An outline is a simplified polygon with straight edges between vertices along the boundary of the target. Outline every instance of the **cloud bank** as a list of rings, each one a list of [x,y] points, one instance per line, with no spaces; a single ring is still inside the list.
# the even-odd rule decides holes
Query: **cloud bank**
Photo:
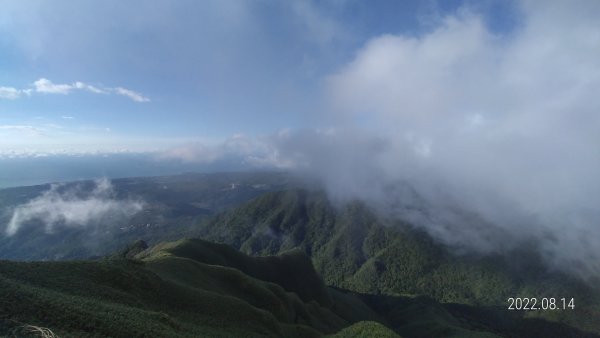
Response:
[[[75,91],[85,91],[96,94],[113,94],[126,97],[136,102],[148,102],[151,100],[142,94],[132,90],[121,87],[98,87],[83,82],[77,81],[71,84],[57,84],[45,78],[41,78],[32,83],[31,88],[21,89],[10,87],[0,87],[0,99],[14,100],[26,96],[30,96],[34,93],[67,95]]]
[[[324,80],[330,109],[322,121],[336,121],[332,127],[319,130],[285,132],[263,137],[235,137],[218,144],[191,145],[170,151],[166,156],[209,162],[224,156],[234,156],[251,165],[294,169],[321,179],[334,199],[363,199],[382,210],[410,221],[451,246],[481,252],[501,252],[532,242],[552,266],[587,277],[600,275],[600,163],[600,101],[597,94],[600,89],[600,47],[600,3],[591,1],[563,2],[525,2],[520,3],[521,20],[515,30],[502,34],[490,31],[482,17],[467,8],[441,19],[430,31],[419,36],[385,35],[373,38],[358,50],[354,59]]]
[[[15,235],[24,224],[34,220],[44,223],[46,232],[51,232],[55,226],[59,225],[71,227],[84,227],[93,223],[98,222],[107,217],[129,217],[142,210],[144,204],[139,201],[116,199],[110,181],[103,179],[95,182],[95,188],[90,191],[83,191],[79,186],[64,190],[58,185],[52,185],[50,189],[28,202],[18,206],[13,211],[12,216],[5,230],[6,235],[10,236]]]

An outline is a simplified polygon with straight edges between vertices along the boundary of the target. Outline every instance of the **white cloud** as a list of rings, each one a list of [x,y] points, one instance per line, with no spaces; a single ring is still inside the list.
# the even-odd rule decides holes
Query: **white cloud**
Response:
[[[256,167],[269,167],[286,168],[292,165],[278,155],[276,148],[271,138],[279,136],[249,137],[239,133],[224,140],[216,141],[201,141],[193,142],[171,148],[158,154],[159,159],[175,159],[191,163],[208,164],[220,161],[231,160],[238,163],[244,163]]]
[[[108,91],[104,89],[101,89],[97,87],[81,82],[75,82],[74,85],[75,88],[89,91],[90,92],[98,94],[104,94],[108,93]]]
[[[23,93],[22,91],[12,87],[0,87],[0,99],[6,99],[13,100],[19,98]]]
[[[43,157],[57,157],[55,158],[66,157],[105,156],[124,154],[134,154],[138,155],[145,154],[152,154],[158,150],[148,151],[136,151],[124,148],[102,149],[88,149],[58,148],[43,150],[27,148],[15,149],[16,148],[8,149],[0,148],[0,159],[30,158]]]
[[[33,220],[41,221],[46,226],[46,231],[51,232],[55,226],[59,225],[73,227],[83,227],[108,217],[129,217],[143,209],[143,203],[138,201],[116,199],[110,181],[105,179],[96,181],[95,189],[88,191],[82,191],[81,186],[65,190],[58,185],[54,185],[39,196],[15,208],[9,223],[5,231],[8,236],[16,234],[22,226]]]
[[[74,85],[62,84],[55,84],[49,80],[44,78],[41,78],[33,83],[36,92],[42,93],[55,94],[61,94],[65,95],[70,93],[75,87]]]
[[[597,94],[600,82],[600,27],[597,23],[600,7],[599,3],[582,1],[576,4],[553,1],[548,3],[522,2],[523,23],[507,36],[491,33],[477,14],[464,10],[439,22],[437,28],[422,36],[386,35],[372,39],[358,52],[354,60],[326,80],[331,102],[340,118],[358,123],[366,119],[388,143],[388,149],[380,153],[376,167],[382,181],[412,181],[420,194],[427,197],[432,205],[457,204],[482,216],[493,227],[498,227],[516,242],[525,238],[537,239],[554,264],[567,268],[577,266],[580,273],[600,275],[600,247],[600,228],[597,223],[600,210],[596,201],[600,200],[600,152],[600,101]],[[443,208],[439,208],[437,221],[421,222],[426,229],[441,239],[453,244],[481,249],[502,248],[501,236],[490,236],[486,229],[474,231],[453,221],[450,227],[435,224],[449,222],[449,217],[441,217]],[[406,142],[424,155],[421,159],[408,156],[405,150]],[[356,182],[372,180],[372,175],[364,177],[357,173],[353,177]],[[438,196],[444,190],[445,201]]]
[[[127,97],[136,102],[148,102],[151,100],[150,99],[137,92],[127,89],[121,87],[117,87],[112,89],[113,91],[119,95],[121,95]]]
[[[24,95],[31,96],[33,92],[45,94],[59,94],[66,95],[76,90],[86,91],[96,94],[108,94],[113,93],[122,96],[124,96],[136,102],[148,102],[151,100],[142,94],[132,90],[121,87],[100,87],[77,81],[71,84],[56,84],[45,78],[41,78],[32,83],[32,88],[20,89],[9,87],[0,87],[0,99],[8,99],[12,100],[20,98]]]

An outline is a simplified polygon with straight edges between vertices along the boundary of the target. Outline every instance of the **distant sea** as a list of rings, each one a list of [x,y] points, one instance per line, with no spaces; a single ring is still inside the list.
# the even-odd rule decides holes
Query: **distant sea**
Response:
[[[160,160],[149,154],[111,154],[109,155],[53,155],[41,157],[0,158],[0,188],[12,187],[79,180],[94,179],[103,177],[112,178],[154,176],[179,174],[189,172],[207,172],[244,170],[243,165],[230,162],[222,162],[210,164],[187,163],[175,160]]]

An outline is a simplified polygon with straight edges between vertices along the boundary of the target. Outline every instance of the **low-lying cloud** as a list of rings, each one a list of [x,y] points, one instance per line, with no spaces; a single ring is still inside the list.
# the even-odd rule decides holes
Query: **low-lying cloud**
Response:
[[[89,191],[84,190],[79,186],[64,189],[59,185],[53,185],[39,196],[14,208],[12,215],[5,231],[8,236],[15,235],[24,224],[33,221],[37,221],[43,223],[46,231],[51,232],[56,225],[71,227],[84,227],[93,223],[98,222],[107,217],[130,217],[143,209],[143,202],[132,200],[116,199],[110,181],[103,179],[95,182],[95,187]]]
[[[481,16],[467,9],[442,19],[433,30],[420,36],[386,35],[373,38],[360,49],[352,61],[324,80],[331,109],[323,121],[337,121],[334,126],[322,130],[288,131],[261,137],[235,137],[218,144],[182,147],[171,151],[166,156],[209,162],[227,156],[233,156],[250,165],[293,169],[320,178],[334,199],[363,199],[380,209],[411,221],[450,246],[481,252],[501,252],[526,243],[534,243],[550,265],[585,277],[600,276],[600,147],[600,57],[600,26],[596,23],[600,13],[600,3],[581,1],[576,4],[554,1],[542,2],[521,2],[521,22],[511,32],[501,34],[490,31]]]
[[[597,174],[600,170],[600,101],[595,94],[600,86],[600,35],[600,28],[594,18],[600,13],[599,3],[581,1],[576,4],[557,2],[543,3],[523,2],[521,25],[508,35],[495,34],[486,27],[481,17],[467,10],[443,19],[436,29],[421,37],[386,35],[372,39],[357,54],[356,58],[327,80],[332,105],[342,120],[362,120],[390,142],[390,148],[380,155],[379,174],[385,181],[404,180],[409,181],[437,212],[423,224],[431,233],[448,242],[480,249],[511,247],[514,243],[534,239],[554,265],[565,268],[575,267],[583,274],[600,276],[600,180]],[[486,222],[479,230],[467,226],[464,217],[456,217],[455,207],[474,212]],[[400,149],[411,145],[416,156],[408,157]]]

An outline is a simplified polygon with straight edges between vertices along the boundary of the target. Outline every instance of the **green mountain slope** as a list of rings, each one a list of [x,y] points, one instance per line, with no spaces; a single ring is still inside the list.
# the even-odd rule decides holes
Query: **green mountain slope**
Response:
[[[315,301],[324,306],[331,305],[332,300],[321,278],[314,269],[309,257],[297,250],[283,253],[277,256],[259,257],[249,257],[227,245],[208,242],[197,239],[192,239],[158,245],[150,250],[143,253],[145,260],[154,263],[148,265],[152,268],[156,262],[153,258],[158,255],[163,261],[166,253],[178,258],[189,260],[206,265],[216,265],[230,267],[257,279],[280,285],[286,290],[294,292],[305,302]]]
[[[391,331],[384,326],[378,323],[374,322],[359,322],[348,327],[333,335],[327,336],[330,338],[392,338],[401,337]]]
[[[445,304],[459,304],[494,309],[486,314],[491,317],[507,315],[507,297],[514,297],[574,297],[578,305],[574,310],[546,311],[518,313],[524,317],[539,318],[559,323],[565,323],[583,330],[600,333],[600,298],[598,290],[561,273],[546,271],[534,250],[522,250],[502,255],[477,256],[473,255],[459,255],[433,240],[426,234],[402,222],[381,221],[360,202],[351,203],[340,208],[334,208],[323,194],[298,189],[265,194],[234,210],[221,214],[211,221],[199,225],[198,235],[211,240],[230,244],[251,255],[271,255],[297,248],[305,252],[311,257],[317,271],[324,277],[326,284],[363,293],[395,296],[411,294],[427,295]],[[511,331],[517,323],[512,321]]]
[[[136,216],[161,221],[159,228],[143,227],[116,233],[91,243],[81,243],[87,237],[77,229],[67,229],[55,234],[36,233],[34,225],[20,236],[0,239],[0,253],[18,248],[17,253],[30,257],[69,250],[71,257],[85,257],[91,252],[115,251],[134,238],[150,238],[150,244],[159,242],[161,238],[199,237],[213,241],[190,239],[161,243],[150,248],[142,241],[136,242],[109,259],[91,261],[23,262],[0,261],[0,335],[23,335],[25,324],[48,327],[63,337],[99,336],[224,337],[366,337],[370,333],[384,337],[399,335],[403,337],[597,337],[600,332],[600,294],[598,288],[557,272],[548,272],[533,249],[521,249],[501,255],[477,256],[457,253],[402,221],[382,220],[359,201],[334,208],[324,193],[304,190],[267,191],[276,187],[255,186],[256,177],[251,175],[236,188],[245,191],[239,195],[223,183],[237,177],[219,174],[198,184],[206,184],[206,190],[195,191],[192,182],[178,177],[168,186],[180,184],[173,196],[159,195],[164,179],[153,188],[134,179],[114,184],[118,195],[149,189],[144,198],[152,207],[149,213]],[[507,297],[566,297],[575,299],[576,309],[524,312],[507,310]],[[203,216],[175,208],[181,203],[198,206],[211,201],[215,202]],[[259,196],[234,209],[227,209],[253,197]],[[139,187],[126,188],[128,182]]]
[[[517,318],[503,327],[496,322],[498,318],[482,313],[481,309],[462,305],[443,305],[428,297],[411,297],[362,294],[325,286],[306,255],[299,251],[288,252],[276,257],[249,257],[225,245],[198,240],[182,240],[141,250],[139,243],[120,255],[136,259],[109,259],[98,261],[22,262],[0,261],[0,335],[23,335],[25,324],[49,328],[61,337],[122,337],[145,336],[176,337],[320,337],[324,335],[335,337],[410,337],[495,337],[508,335],[518,337],[531,332],[546,332],[548,327],[569,337],[591,336],[562,324],[547,326],[545,321],[534,321]]]
[[[406,309],[421,309],[416,312],[411,310],[400,316],[393,315],[394,323],[388,320],[389,316],[368,304],[367,296],[325,286],[306,255],[298,251],[289,252],[276,257],[249,257],[227,246],[199,240],[182,240],[139,251],[139,245],[133,245],[134,255],[129,252],[121,252],[123,256],[135,256],[135,260],[114,258],[98,261],[26,262],[0,261],[0,335],[22,335],[26,324],[49,328],[61,337],[124,337],[147,336],[172,337],[320,337],[326,335],[337,337],[400,337],[385,326],[393,325],[397,332],[406,332],[408,337],[426,335],[434,329],[440,338],[458,334],[494,336],[461,323],[439,304],[428,298],[397,298]],[[414,326],[414,322],[428,323],[428,327]]]
[[[245,256],[228,247],[201,241],[182,241],[169,243],[138,253],[140,260],[114,259],[99,261],[39,262],[22,262],[0,261],[0,334],[9,335],[19,331],[22,324],[36,325],[50,328],[61,337],[103,336],[124,337],[144,336],[181,337],[318,337],[327,333],[334,333],[360,320],[383,320],[356,297],[326,289],[306,257],[299,253],[292,253],[277,257],[257,259]],[[277,275],[277,270],[291,271],[297,262],[309,263],[301,267],[305,278],[297,281],[288,289],[269,281],[256,278],[251,275],[267,277]],[[253,275],[247,274],[233,267],[239,265]],[[221,258],[221,265],[205,263],[215,263],[215,257]],[[313,291],[316,282],[318,291]],[[342,309],[339,315],[336,308]]]

